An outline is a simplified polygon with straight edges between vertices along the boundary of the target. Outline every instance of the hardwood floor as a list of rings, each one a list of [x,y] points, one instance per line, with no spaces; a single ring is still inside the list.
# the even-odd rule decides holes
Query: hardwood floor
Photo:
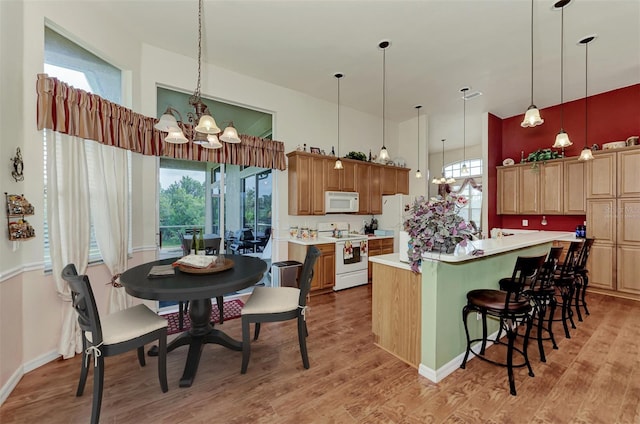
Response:
[[[371,289],[366,286],[312,298],[308,317],[310,370],[303,370],[298,347],[295,321],[263,324],[260,339],[252,344],[252,355],[247,374],[240,375],[241,353],[210,345],[205,347],[197,376],[191,388],[179,388],[178,383],[186,357],[186,348],[180,348],[168,355],[169,392],[163,394],[159,387],[155,358],[149,358],[144,369],[139,366],[134,352],[106,359],[105,384],[101,418],[104,423],[494,423],[640,423],[640,303],[592,294],[588,298],[591,314],[571,332],[571,339],[564,339],[562,331],[557,331],[559,350],[554,350],[546,343],[547,363],[540,363],[535,342],[528,349],[536,377],[530,378],[524,368],[516,371],[517,397],[509,396],[506,370],[475,359],[469,362],[466,370],[459,369],[437,385],[418,375],[416,370],[373,345],[371,329]],[[52,362],[25,375],[0,410],[1,424],[35,422],[58,423],[87,423],[91,412],[92,378],[90,374],[84,396],[77,399],[75,393],[81,360],[77,358]],[[220,328],[235,338],[241,339],[240,319],[224,322]]]

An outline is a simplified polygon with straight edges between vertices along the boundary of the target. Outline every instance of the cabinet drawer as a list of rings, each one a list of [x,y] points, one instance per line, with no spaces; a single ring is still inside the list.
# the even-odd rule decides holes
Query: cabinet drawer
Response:
[[[328,243],[324,244],[320,244],[314,245],[320,250],[321,254],[334,253],[335,253],[335,244],[331,243]]]

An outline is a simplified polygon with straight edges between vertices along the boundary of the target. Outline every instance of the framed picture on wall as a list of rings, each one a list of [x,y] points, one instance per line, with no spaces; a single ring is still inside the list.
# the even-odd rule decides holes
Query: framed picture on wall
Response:
[[[321,153],[319,148],[315,147],[310,147],[310,152],[315,154],[319,154]]]

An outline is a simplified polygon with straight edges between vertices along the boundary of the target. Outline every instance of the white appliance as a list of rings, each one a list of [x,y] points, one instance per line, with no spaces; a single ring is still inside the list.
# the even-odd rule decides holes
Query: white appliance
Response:
[[[318,235],[322,237],[328,237],[335,241],[335,278],[334,291],[337,291],[361,285],[368,284],[368,236],[357,234],[349,234],[349,225],[345,223],[330,223],[332,224],[318,223]]]
[[[394,252],[400,252],[399,245],[399,233],[404,230],[404,226],[405,206],[413,203],[415,199],[415,196],[398,194],[392,195],[383,196],[382,214],[378,219],[378,228],[392,230],[394,231]]]
[[[348,192],[326,191],[325,194],[325,213],[349,213],[358,212],[359,208],[359,193],[355,192]]]

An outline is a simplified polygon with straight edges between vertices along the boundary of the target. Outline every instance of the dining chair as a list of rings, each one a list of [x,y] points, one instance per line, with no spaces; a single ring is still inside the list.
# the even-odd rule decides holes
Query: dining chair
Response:
[[[104,316],[100,319],[91,285],[87,275],[78,275],[75,264],[69,264],[62,270],[62,278],[69,283],[72,296],[72,304],[78,315],[78,322],[82,332],[83,349],[80,379],[77,389],[76,396],[82,396],[89,370],[90,356],[93,356],[94,379],[91,423],[97,424],[99,421],[104,381],[104,358],[136,349],[139,362],[141,366],[145,366],[145,357],[144,346],[158,339],[158,374],[162,392],[168,392],[166,369],[167,337],[167,320],[161,317],[142,304]]]
[[[250,356],[250,323],[255,323],[254,341],[258,339],[261,322],[273,322],[297,319],[298,337],[301,355],[304,368],[309,369],[308,354],[306,344],[306,338],[308,334],[305,315],[307,298],[314,273],[313,269],[321,251],[315,246],[309,246],[299,279],[299,288],[293,287],[266,287],[256,286],[241,311],[242,329],[242,360],[241,373],[246,374]]]

